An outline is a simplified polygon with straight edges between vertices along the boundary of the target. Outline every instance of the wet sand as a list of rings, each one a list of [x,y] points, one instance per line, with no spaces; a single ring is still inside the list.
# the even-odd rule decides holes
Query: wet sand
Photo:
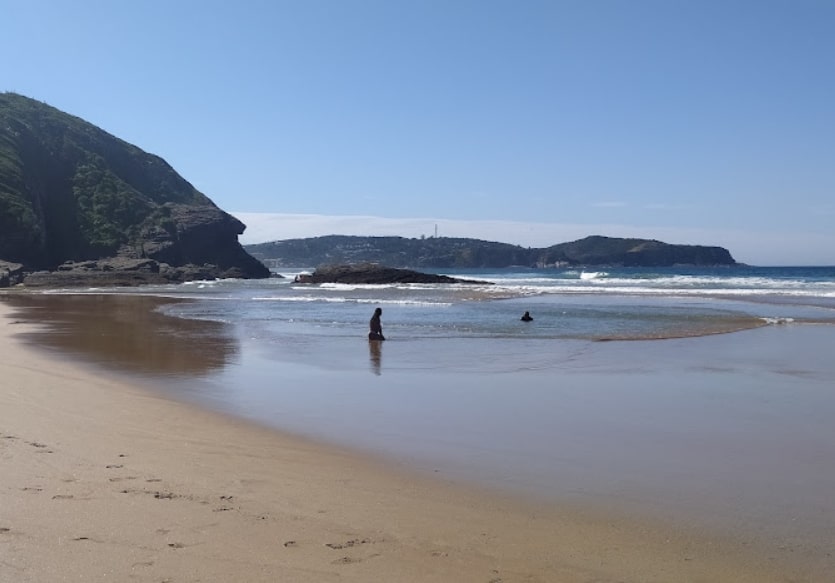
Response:
[[[15,336],[31,325],[16,323],[4,298],[0,302],[0,582],[83,581],[315,581],[610,582],[829,581],[828,565],[753,544],[743,531],[731,536],[651,517],[641,520],[612,508],[599,509],[521,499],[411,472],[408,468],[313,442],[166,398],[137,384],[25,345]],[[188,355],[158,354],[156,358],[174,372],[198,376],[220,358],[236,358],[234,342],[228,339]],[[132,315],[147,323],[147,305]],[[72,336],[61,339],[69,346],[84,344]],[[130,351],[114,351],[130,360]]]

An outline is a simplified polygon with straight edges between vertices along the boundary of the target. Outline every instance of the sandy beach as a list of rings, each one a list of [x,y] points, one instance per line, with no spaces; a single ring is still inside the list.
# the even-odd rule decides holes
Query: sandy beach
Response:
[[[749,582],[825,580],[817,569],[798,570],[798,565],[739,539],[649,520],[639,521],[615,513],[530,502],[411,472],[408,468],[323,445],[166,398],[137,385],[31,348],[14,337],[29,325],[12,320],[10,307],[0,304],[0,583],[63,581],[218,582],[235,581],[409,581],[502,583],[517,582]]]

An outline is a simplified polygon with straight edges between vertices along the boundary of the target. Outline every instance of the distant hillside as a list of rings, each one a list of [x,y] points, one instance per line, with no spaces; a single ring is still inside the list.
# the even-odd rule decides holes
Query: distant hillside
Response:
[[[29,269],[53,269],[67,261],[84,261],[116,256],[151,259],[173,265],[210,264],[221,270],[230,269],[243,276],[266,276],[265,269],[242,249],[236,238],[246,228],[240,221],[216,207],[212,201],[175,172],[165,161],[111,135],[87,122],[38,101],[11,93],[1,93],[0,98],[0,260],[22,264]]]
[[[725,248],[691,245],[675,245],[652,240],[614,238],[594,236],[545,248],[528,248],[502,243],[463,238],[433,238],[411,239],[399,237],[367,237],[332,235],[320,237],[288,240],[245,246],[250,253],[269,265],[292,267],[312,267],[329,264],[377,262],[392,267],[431,268],[501,268],[511,266],[545,267],[550,266],[594,266],[604,265],[615,266],[732,265],[736,262]]]
[[[648,267],[658,267],[680,265],[709,266],[720,265],[732,265],[736,263],[729,251],[721,247],[713,246],[669,244],[653,240],[626,238],[614,238],[599,236],[591,236],[577,241],[555,245],[541,250],[537,256],[537,262],[543,264],[566,263],[570,265],[606,265]]]

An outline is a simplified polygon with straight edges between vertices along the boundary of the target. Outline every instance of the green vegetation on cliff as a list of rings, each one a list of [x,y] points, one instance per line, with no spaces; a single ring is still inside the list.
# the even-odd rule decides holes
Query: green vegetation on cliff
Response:
[[[212,205],[211,201],[178,175],[164,160],[146,153],[82,120],[39,102],[16,94],[0,94],[0,228],[4,234],[0,242],[0,257],[41,265],[53,265],[70,258],[83,259],[116,254],[120,246],[138,238],[145,221],[156,222],[155,211],[162,204]]]
[[[175,172],[165,161],[113,136],[85,121],[38,101],[12,93],[0,93],[0,259],[21,263],[32,268],[51,269],[67,261],[81,261],[117,255],[150,258],[176,265],[209,263],[227,267],[242,267],[244,273],[265,275],[263,268],[243,251],[236,238],[246,228],[238,220],[217,208],[212,201]]]
[[[433,238],[411,239],[400,237],[365,237],[332,235],[328,236],[279,241],[245,246],[249,252],[263,261],[280,266],[297,267],[310,267],[327,264],[374,262],[394,267],[477,268],[499,268],[511,266],[544,267],[548,266],[597,265],[647,266],[698,265],[731,265],[736,262],[725,248],[694,245],[674,245],[652,240],[615,238],[594,236],[545,248],[525,248],[510,244],[463,238]]]

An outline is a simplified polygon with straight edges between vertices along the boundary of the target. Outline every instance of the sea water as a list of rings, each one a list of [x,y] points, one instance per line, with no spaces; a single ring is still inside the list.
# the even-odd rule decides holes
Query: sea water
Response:
[[[358,337],[365,335],[367,322],[375,307],[383,307],[385,330],[389,336],[404,338],[548,338],[597,340],[658,338],[700,335],[795,319],[829,319],[835,306],[835,268],[777,268],[725,267],[712,269],[678,268],[625,268],[588,271],[576,269],[443,270],[443,274],[483,282],[472,284],[398,284],[382,285],[330,284],[314,285],[293,283],[300,270],[283,271],[284,278],[261,280],[225,280],[143,288],[142,293],[188,298],[197,301],[168,308],[169,315],[231,323],[270,342],[272,335]],[[520,325],[519,318],[524,311],[532,311],[534,322]]]
[[[113,351],[98,359],[105,366],[134,366],[141,346],[149,354],[140,371],[173,395],[312,438],[367,451],[450,479],[463,480],[543,498],[673,516],[710,528],[736,529],[822,551],[835,529],[834,465],[835,417],[835,268],[757,268],[740,266],[714,269],[476,270],[438,272],[484,283],[441,285],[314,285],[293,283],[300,270],[282,271],[283,278],[247,281],[230,280],[130,289],[83,290],[88,302],[99,302],[101,314],[130,310],[121,295],[166,297],[153,316],[161,320],[146,329],[125,328],[135,315],[90,328],[97,346],[123,346],[124,360]],[[385,342],[367,342],[368,321],[376,307],[382,307]],[[85,343],[76,336],[63,350],[82,350]],[[76,289],[49,293],[84,300]],[[535,317],[532,323],[518,320],[526,310]],[[99,309],[83,304],[79,312]]]

